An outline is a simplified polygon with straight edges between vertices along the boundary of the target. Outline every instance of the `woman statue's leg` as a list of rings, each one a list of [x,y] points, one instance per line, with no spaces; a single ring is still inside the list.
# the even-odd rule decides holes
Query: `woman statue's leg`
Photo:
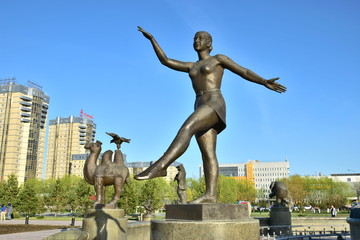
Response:
[[[211,128],[213,126],[218,122],[218,117],[215,111],[211,107],[204,105],[195,110],[194,114],[193,112],[184,123],[178,132],[175,138],[167,150],[161,158],[148,168],[144,171],[134,177],[135,179],[140,180],[145,180],[158,177],[162,177],[166,176],[166,170],[168,166],[172,163],[185,152],[189,145],[192,136],[197,133]]]
[[[216,192],[218,177],[218,163],[216,155],[216,151],[217,131],[212,128],[202,134],[196,134],[196,138],[201,151],[204,169],[204,173],[206,186],[206,190],[205,194],[194,200],[190,202],[191,204],[206,203],[216,203],[217,199],[217,192]]]

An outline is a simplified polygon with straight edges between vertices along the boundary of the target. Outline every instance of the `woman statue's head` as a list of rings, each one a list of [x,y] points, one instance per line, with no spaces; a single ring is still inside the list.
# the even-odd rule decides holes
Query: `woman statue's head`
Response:
[[[200,31],[196,33],[194,39],[194,49],[197,51],[205,50],[207,47],[209,50],[210,53],[212,49],[212,38],[210,34],[208,32],[204,31]]]

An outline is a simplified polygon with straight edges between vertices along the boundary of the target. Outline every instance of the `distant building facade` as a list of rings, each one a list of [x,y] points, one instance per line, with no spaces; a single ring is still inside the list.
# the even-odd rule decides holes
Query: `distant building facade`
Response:
[[[219,164],[219,174],[224,176],[231,177],[240,181],[243,180],[248,180],[254,183],[256,190],[262,190],[266,194],[271,193],[269,188],[272,181],[276,181],[278,179],[285,178],[289,178],[289,171],[290,165],[288,159],[283,162],[262,162],[258,160],[250,160],[245,163],[229,163]],[[204,175],[203,166],[202,164],[200,167],[200,176],[202,177]]]
[[[88,142],[94,142],[96,131],[96,124],[91,120],[87,118],[70,116],[67,118],[62,118],[58,117],[54,120],[50,120],[49,125],[48,145],[46,163],[46,173],[45,178],[60,178],[66,175],[73,174],[82,176],[83,165],[89,152],[83,146]]]
[[[140,173],[148,168],[152,163],[153,162],[129,162],[125,164],[128,168],[130,172],[130,175],[135,175]],[[173,181],[175,177],[178,172],[178,169],[175,167],[181,164],[177,162],[173,162],[167,169],[167,176],[163,177],[166,182],[169,183]]]
[[[345,173],[341,174],[330,174],[330,178],[334,180],[335,181],[339,182],[354,183],[359,183],[360,181],[360,173]]]
[[[49,97],[41,89],[41,87],[33,83],[27,86],[16,84],[15,79],[5,79],[0,81],[0,182],[5,181],[10,174],[14,173],[18,178],[18,182],[22,183],[28,179],[36,178],[42,180],[42,175],[46,135],[46,121],[49,104]]]

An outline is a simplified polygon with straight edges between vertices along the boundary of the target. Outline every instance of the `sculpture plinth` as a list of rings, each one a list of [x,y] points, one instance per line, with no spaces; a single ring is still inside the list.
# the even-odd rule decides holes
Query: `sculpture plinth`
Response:
[[[222,204],[194,204],[172,205],[166,205],[166,220],[173,220],[175,219],[180,220],[198,220],[202,221],[209,220],[233,220],[244,219],[249,218],[249,206],[246,204]]]
[[[259,221],[249,217],[249,206],[240,204],[213,204],[195,204],[173,205],[166,205],[166,221],[161,221],[155,220],[151,221],[151,240],[180,240],[184,239],[191,240],[198,240],[201,235],[201,239],[212,240],[219,240],[223,239],[230,240],[259,240]]]
[[[290,212],[288,207],[284,205],[275,205],[271,208],[270,215],[270,233],[272,234],[274,233],[279,236],[284,235],[284,236],[288,236],[292,235],[291,222],[291,212]]]
[[[127,240],[127,220],[124,216],[124,209],[86,209],[86,216],[83,220],[83,232],[87,232],[89,240],[112,239],[116,239]]]

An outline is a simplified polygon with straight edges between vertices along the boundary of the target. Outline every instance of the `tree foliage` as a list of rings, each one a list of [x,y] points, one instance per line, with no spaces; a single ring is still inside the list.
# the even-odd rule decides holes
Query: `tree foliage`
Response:
[[[17,196],[19,193],[20,188],[19,187],[18,180],[15,174],[11,174],[8,178],[7,180],[2,183],[0,183],[0,203],[1,203],[5,204],[10,203],[14,204],[16,202]]]
[[[218,197],[217,201],[220,203],[231,203],[235,204],[238,199],[238,194],[237,188],[238,190],[238,184],[239,184],[235,179],[227,177],[221,176],[220,175],[217,185],[217,193]]]
[[[30,179],[23,184],[18,195],[17,200],[15,204],[16,209],[21,212],[27,214],[34,214],[38,212],[41,207],[40,203],[42,203],[40,195],[38,189],[39,191],[39,181],[35,179]]]
[[[349,185],[343,182],[337,182],[329,178],[325,177],[320,178],[308,177],[302,177],[298,175],[294,175],[286,179],[282,179],[281,181],[285,182],[288,188],[290,198],[293,204],[302,207],[306,205],[310,205],[314,207],[328,208],[332,205],[339,207],[346,204],[347,198],[353,194]]]
[[[256,199],[257,192],[255,186],[253,182],[248,180],[240,180],[242,181],[238,181],[237,196],[237,200],[250,201],[248,202],[254,203]]]

